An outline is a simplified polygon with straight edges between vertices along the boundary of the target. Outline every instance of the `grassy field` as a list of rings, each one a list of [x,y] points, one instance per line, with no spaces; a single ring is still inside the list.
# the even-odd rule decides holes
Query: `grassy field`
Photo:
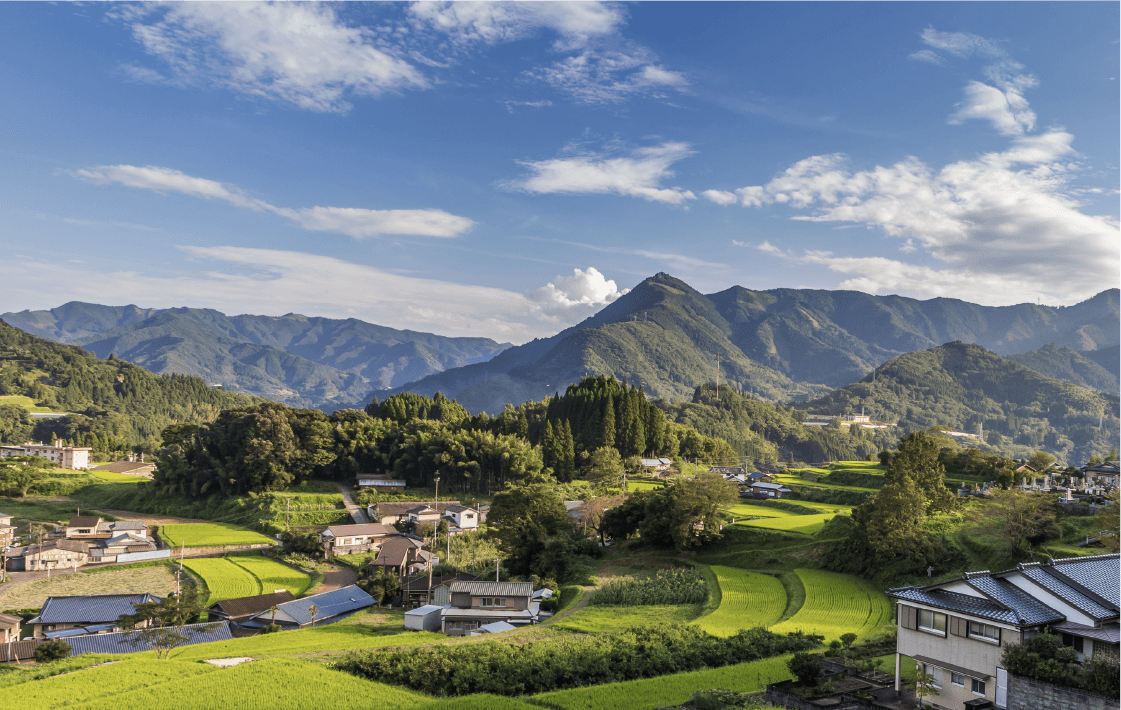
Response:
[[[186,559],[183,564],[205,582],[210,594],[208,603],[228,599],[267,593],[283,588],[296,595],[305,593],[311,584],[310,576],[276,561],[258,555],[248,554],[215,558]]]
[[[166,684],[173,681],[194,680],[200,675],[213,670],[213,667],[195,663],[173,662],[153,662],[150,658],[130,657],[125,661],[22,684],[5,693],[4,706],[6,710],[45,710],[62,707],[73,707],[76,699],[92,707],[108,707],[107,700],[133,691]]]
[[[695,623],[708,633],[719,636],[728,636],[743,628],[768,627],[778,622],[787,606],[787,595],[780,581],[771,576],[729,567],[713,566],[712,570],[716,575],[720,585],[721,601],[719,608],[713,613],[698,619]]]
[[[662,489],[665,485],[659,482],[645,481],[628,481],[627,486],[628,492],[655,490]]]
[[[847,632],[852,632],[863,638],[873,634],[891,620],[891,604],[881,591],[868,582],[854,576],[816,570],[798,569],[796,573],[805,588],[805,601],[800,610],[790,618],[770,628],[773,632],[780,633],[798,631],[823,635],[827,643]]]
[[[874,493],[879,489],[830,484],[806,480],[797,475],[787,474],[778,474],[774,476],[775,482],[790,486],[799,486],[816,487],[834,490],[845,490]],[[821,469],[803,469],[804,471],[813,472],[825,471]]]
[[[108,471],[101,471],[89,470],[88,474],[98,479],[109,482],[116,483],[138,483],[149,480],[144,477],[134,476]]]
[[[763,505],[751,503],[740,503],[725,509],[727,513],[739,519],[741,517],[762,517],[771,518],[802,517],[796,513]]]
[[[75,572],[66,574],[54,575],[49,579],[39,579],[10,587],[10,591],[5,590],[7,585],[0,587],[0,609],[40,608],[48,596],[69,596],[99,594],[128,594],[149,592],[161,597],[175,590],[175,578],[167,566],[160,565],[133,569],[106,569],[93,572]]]
[[[30,413],[66,413],[64,412],[58,412],[47,407],[38,406],[32,398],[20,395],[6,395],[0,397],[0,405],[15,405],[21,407]]]
[[[590,605],[551,625],[552,629],[581,633],[613,633],[634,626],[676,622],[687,622],[697,618],[701,612],[701,605],[685,604],[687,605],[644,605],[638,606]]]
[[[808,535],[815,533],[829,520],[838,514],[830,512],[813,515],[791,515],[787,517],[778,517],[756,520],[737,521],[734,525],[741,525],[781,531],[802,533]]]
[[[181,544],[186,547],[228,546],[258,544],[276,544],[275,540],[259,533],[229,523],[186,523],[160,526],[159,533],[163,540],[171,547],[180,547]]]
[[[760,691],[766,684],[792,678],[786,665],[789,655],[775,658],[728,666],[721,668],[683,673],[647,679],[546,693],[530,697],[531,702],[560,710],[651,710],[683,704],[698,690],[718,688],[744,693]]]
[[[377,635],[369,625],[340,623],[325,626],[212,643],[186,647],[172,652],[172,658],[180,660],[199,660],[248,656],[255,658],[277,656],[284,656],[414,645],[437,641],[446,641],[448,637],[441,634],[426,632],[404,632]]]

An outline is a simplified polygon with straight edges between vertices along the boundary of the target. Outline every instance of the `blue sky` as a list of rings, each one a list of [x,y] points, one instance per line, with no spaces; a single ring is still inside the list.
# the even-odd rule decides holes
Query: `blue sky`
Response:
[[[646,277],[663,270],[709,294],[729,287],[849,289],[926,298],[949,296],[994,306],[1033,301],[1070,305],[1118,284],[1121,262],[1118,203],[1118,3],[666,3],[645,4],[541,3],[55,5],[0,3],[0,74],[7,92],[0,110],[0,235],[6,256],[0,310],[48,308],[73,300],[152,307],[205,306],[227,312],[355,317],[388,326],[517,342],[551,334],[597,311]]]

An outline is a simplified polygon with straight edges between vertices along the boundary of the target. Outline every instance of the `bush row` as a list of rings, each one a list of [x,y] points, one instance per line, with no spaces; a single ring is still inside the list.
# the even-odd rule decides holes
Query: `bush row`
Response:
[[[517,696],[597,684],[612,683],[735,664],[813,648],[823,637],[795,633],[782,636],[759,628],[743,630],[727,638],[712,637],[696,627],[681,623],[632,628],[616,634],[584,637],[561,636],[528,645],[496,642],[434,646],[387,652],[351,652],[336,664],[336,668],[370,680],[402,686],[437,696],[456,696],[480,693]]]
[[[706,601],[708,597],[708,586],[705,577],[701,571],[695,568],[679,568],[681,569],[659,570],[653,578],[612,581],[604,585],[592,598],[591,604],[629,606],[663,604],[694,604]]]

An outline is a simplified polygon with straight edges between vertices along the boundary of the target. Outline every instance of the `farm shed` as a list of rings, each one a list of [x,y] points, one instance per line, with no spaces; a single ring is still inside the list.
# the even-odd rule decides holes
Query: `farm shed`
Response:
[[[517,627],[505,622],[499,621],[480,626],[477,631],[471,633],[470,635],[492,634],[515,630]]]
[[[444,607],[433,605],[427,605],[405,612],[404,628],[407,630],[422,631],[439,631],[441,624],[441,612]]]
[[[351,585],[343,588],[279,604],[275,617],[275,623],[286,629],[294,629],[330,623],[361,609],[371,606],[375,603],[371,596],[355,585]],[[273,611],[263,611],[242,624],[246,628],[261,628],[272,624]],[[315,607],[315,615],[311,613],[311,607]]]
[[[95,629],[83,633],[97,633],[119,629],[119,617],[135,612],[134,604],[161,600],[152,594],[134,594],[132,595],[101,595],[48,597],[38,616],[30,620],[27,624],[34,626],[34,637],[43,638],[47,633],[89,627]]]

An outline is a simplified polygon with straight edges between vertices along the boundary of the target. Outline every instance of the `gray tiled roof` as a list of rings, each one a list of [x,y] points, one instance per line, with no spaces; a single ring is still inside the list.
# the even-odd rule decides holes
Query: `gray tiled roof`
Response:
[[[1019,623],[1015,613],[990,600],[940,589],[918,589],[910,587],[887,590],[887,596],[906,601],[910,601],[978,617],[1014,624]]]
[[[1117,616],[1117,612],[1109,609],[1075,588],[1065,583],[1061,578],[1051,574],[1038,563],[1028,565],[1021,565],[1016,571],[1045,589],[1093,618],[1098,620],[1111,618]]]
[[[1053,627],[1054,630],[1097,640],[1116,645],[1121,642],[1121,630],[1117,624],[1112,624],[1099,627],[1091,627],[1071,622],[1067,622],[1062,624],[1058,624]]]
[[[117,633],[80,636],[65,639],[72,649],[71,654],[73,656],[89,653],[122,654],[149,650],[143,643],[133,644],[137,632],[121,632]],[[189,638],[181,646],[233,639],[228,623],[221,622],[216,624],[197,624],[184,627],[185,634]]]
[[[159,601],[159,597],[149,594],[135,594],[133,595],[105,595],[48,597],[35,621],[44,624],[75,623],[86,624],[116,621],[123,615],[133,614],[135,610],[132,603]]]
[[[318,608],[314,619],[323,620],[370,606],[375,603],[371,596],[355,585],[351,585],[340,589],[318,594],[277,605],[278,609],[277,621],[286,620],[301,626],[312,623],[312,618],[308,610],[314,605]],[[266,611],[254,617],[271,620],[272,612]]]
[[[1014,615],[1013,623],[1031,625],[1064,621],[1065,616],[1004,579],[988,576],[969,579],[967,584],[1011,611]]]
[[[1057,560],[1047,565],[1048,571],[1057,574],[1111,604],[1115,612],[1121,604],[1121,585],[1118,580],[1121,575],[1121,555],[1113,554],[1088,557]]]
[[[512,582],[457,581],[452,583],[449,588],[450,593],[466,593],[474,595],[495,596],[519,596],[530,597],[533,592],[533,585],[529,582],[520,583]]]

